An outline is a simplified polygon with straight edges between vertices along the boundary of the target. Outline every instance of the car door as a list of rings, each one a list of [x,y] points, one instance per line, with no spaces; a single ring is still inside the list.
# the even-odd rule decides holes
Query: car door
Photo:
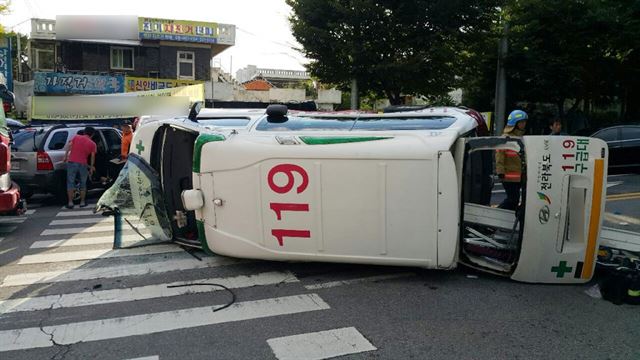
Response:
[[[640,146],[640,126],[629,126],[620,128],[621,134],[621,142],[620,155],[619,153],[621,165],[633,167],[640,167]]]
[[[106,143],[106,148],[105,150],[108,158],[111,159],[117,158],[120,156],[121,146],[121,135],[117,130],[113,129],[100,129],[99,132],[102,133],[104,139]]]
[[[593,137],[598,138],[604,140],[607,144],[609,148],[609,167],[612,168],[619,167],[624,164],[623,157],[624,150],[623,149],[623,144],[621,140],[619,127],[614,127],[612,128],[608,128],[601,130],[593,135]]]

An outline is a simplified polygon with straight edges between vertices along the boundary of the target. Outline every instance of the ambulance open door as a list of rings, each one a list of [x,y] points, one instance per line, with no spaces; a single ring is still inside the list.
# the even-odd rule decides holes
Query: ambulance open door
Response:
[[[527,188],[528,200],[525,205],[523,235],[519,260],[511,278],[519,281],[539,283],[582,283],[590,280],[594,271],[605,203],[608,149],[604,141],[592,138],[556,136],[530,136],[523,139],[526,155]]]

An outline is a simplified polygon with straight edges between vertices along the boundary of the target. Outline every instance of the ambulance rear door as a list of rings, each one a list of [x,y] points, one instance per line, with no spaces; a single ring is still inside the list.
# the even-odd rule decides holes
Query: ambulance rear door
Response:
[[[594,269],[606,193],[607,159],[607,147],[605,142],[594,138],[559,136],[525,136],[523,140],[526,156],[526,199],[524,215],[524,227],[519,259],[511,278],[520,281],[538,283],[582,283],[591,279]]]

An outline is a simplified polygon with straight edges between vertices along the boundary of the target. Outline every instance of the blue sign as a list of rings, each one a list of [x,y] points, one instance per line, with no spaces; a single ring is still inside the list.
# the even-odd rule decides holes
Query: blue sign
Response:
[[[118,75],[110,76],[73,74],[50,72],[34,72],[34,92],[38,93],[57,94],[61,93],[82,94],[101,94],[120,93],[124,92],[124,75]]]
[[[7,47],[0,48],[0,71],[4,76],[7,82],[7,88],[11,91],[13,90],[12,67],[11,45],[10,38]]]

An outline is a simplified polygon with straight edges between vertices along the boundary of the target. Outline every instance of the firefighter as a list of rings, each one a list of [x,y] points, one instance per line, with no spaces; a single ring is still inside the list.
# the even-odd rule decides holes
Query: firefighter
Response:
[[[506,198],[498,207],[510,210],[515,210],[519,204],[520,200],[521,179],[522,163],[518,152],[511,150],[498,150],[496,154],[496,171],[498,176],[502,182],[506,193]],[[514,137],[521,137],[524,135],[528,117],[527,113],[521,110],[514,110],[508,115],[507,124],[504,129],[503,136]]]

